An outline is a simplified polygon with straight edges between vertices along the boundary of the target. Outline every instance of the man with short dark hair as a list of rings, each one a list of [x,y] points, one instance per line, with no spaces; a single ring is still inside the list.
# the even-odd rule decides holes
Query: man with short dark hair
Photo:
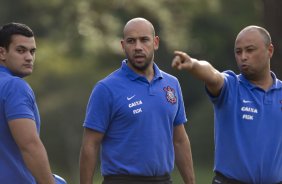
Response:
[[[39,137],[40,119],[34,94],[30,86],[22,78],[32,74],[35,57],[36,45],[34,35],[31,29],[26,25],[18,23],[10,23],[0,27],[0,184],[55,184],[51,171],[46,151]]]

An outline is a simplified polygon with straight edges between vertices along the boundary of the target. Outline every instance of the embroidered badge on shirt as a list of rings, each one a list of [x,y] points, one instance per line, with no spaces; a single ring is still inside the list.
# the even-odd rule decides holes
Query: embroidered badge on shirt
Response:
[[[171,104],[175,104],[177,100],[176,96],[175,95],[175,90],[169,86],[165,87],[163,89],[166,93],[166,95],[167,101],[171,103]]]

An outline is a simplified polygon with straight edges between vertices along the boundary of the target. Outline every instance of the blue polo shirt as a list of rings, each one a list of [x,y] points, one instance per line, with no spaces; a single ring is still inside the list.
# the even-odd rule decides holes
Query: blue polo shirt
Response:
[[[38,133],[39,133],[40,122],[38,110],[35,101],[34,93],[28,84],[22,79],[13,75],[6,67],[0,66],[0,172],[0,183],[11,184],[31,184],[36,183],[33,177],[28,169],[24,163],[21,153],[11,134],[8,124],[8,121],[15,119],[22,118],[28,118],[32,119],[36,122]]]
[[[162,71],[154,64],[155,75],[152,81],[148,82],[146,78],[135,73],[129,68],[124,60],[120,69],[117,70],[96,84],[89,99],[84,126],[91,129],[104,133],[104,138],[102,142],[101,157],[102,175],[108,175],[125,174],[149,176],[160,176],[171,172],[174,165],[173,132],[173,127],[187,122],[181,90],[178,80],[174,77]]]
[[[215,115],[215,170],[220,172],[230,178],[236,179],[247,183],[264,184],[272,184],[282,181],[282,82],[276,78],[275,74],[271,72],[274,82],[270,89],[266,91],[252,84],[242,75],[237,75],[231,71],[226,71],[223,88],[219,97],[215,98],[211,96],[210,97],[214,105]]]

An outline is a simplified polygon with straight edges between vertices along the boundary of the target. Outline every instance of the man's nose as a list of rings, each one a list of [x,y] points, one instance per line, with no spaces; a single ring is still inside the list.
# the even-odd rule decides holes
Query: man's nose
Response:
[[[139,50],[142,49],[142,44],[140,40],[137,40],[136,42],[135,49]]]
[[[25,56],[25,60],[32,61],[34,58],[34,54],[30,52],[26,52]]]
[[[244,51],[242,51],[241,60],[243,61],[247,60],[248,56],[248,54]]]

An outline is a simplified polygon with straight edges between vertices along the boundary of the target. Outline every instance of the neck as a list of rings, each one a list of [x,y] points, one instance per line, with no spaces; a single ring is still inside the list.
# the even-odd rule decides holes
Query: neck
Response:
[[[142,70],[139,69],[134,67],[129,63],[128,62],[128,67],[129,67],[136,73],[142,76],[143,76],[150,82],[154,77],[155,71],[154,73],[153,61],[146,69]]]
[[[255,85],[261,88],[266,91],[267,90],[273,85],[273,79],[270,72],[265,76],[255,80],[253,79],[249,79],[250,82]]]

